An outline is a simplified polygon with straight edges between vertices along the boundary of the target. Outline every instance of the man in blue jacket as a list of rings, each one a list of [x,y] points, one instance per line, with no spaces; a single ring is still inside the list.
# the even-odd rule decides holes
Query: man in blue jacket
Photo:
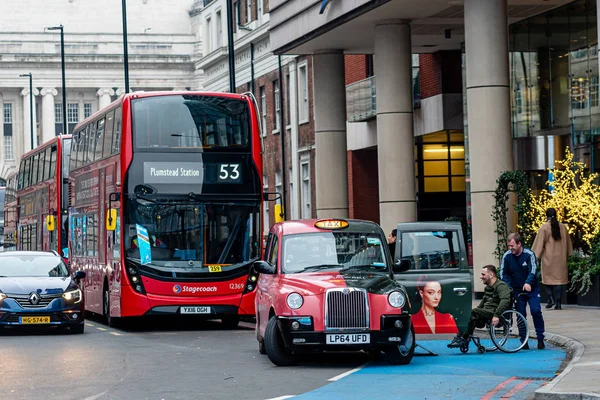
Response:
[[[537,263],[536,256],[530,249],[523,247],[521,238],[518,233],[513,233],[508,236],[508,246],[509,250],[503,255],[500,271],[500,277],[505,282],[513,289],[514,296],[517,302],[516,308],[518,312],[527,318],[526,307],[529,302],[530,311],[533,319],[538,341],[538,349],[544,349],[544,322],[541,309],[540,294],[540,290],[537,279]],[[523,349],[529,349],[528,344]]]

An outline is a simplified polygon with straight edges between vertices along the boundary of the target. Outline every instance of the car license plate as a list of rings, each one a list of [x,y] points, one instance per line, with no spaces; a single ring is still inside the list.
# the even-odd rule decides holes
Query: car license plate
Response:
[[[326,339],[326,344],[366,344],[370,343],[370,334],[327,334]]]
[[[183,314],[210,314],[211,312],[211,307],[203,306],[193,306],[183,307],[183,305],[180,309],[180,313]]]
[[[20,317],[20,323],[23,324],[46,324],[50,323],[50,317],[48,316],[37,316],[33,317]]]

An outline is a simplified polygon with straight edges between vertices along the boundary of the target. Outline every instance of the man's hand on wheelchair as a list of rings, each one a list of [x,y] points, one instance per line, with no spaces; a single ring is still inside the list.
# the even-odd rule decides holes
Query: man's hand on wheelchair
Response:
[[[492,325],[494,326],[497,326],[499,322],[499,318],[497,317],[493,317],[491,323],[492,321]]]
[[[531,292],[531,285],[527,283],[525,283],[523,287],[523,290],[527,292]]]

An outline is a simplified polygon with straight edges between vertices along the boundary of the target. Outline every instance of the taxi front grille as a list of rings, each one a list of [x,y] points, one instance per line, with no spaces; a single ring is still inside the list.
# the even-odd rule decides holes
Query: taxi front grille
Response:
[[[62,294],[44,295],[40,295],[38,304],[34,304],[30,301],[29,296],[31,295],[22,295],[10,294],[6,296],[15,300],[22,308],[27,309],[39,309],[46,308],[53,300],[62,296]]]
[[[329,289],[326,294],[325,309],[325,330],[369,330],[369,310],[367,293],[364,289],[346,288],[336,288],[334,289]]]

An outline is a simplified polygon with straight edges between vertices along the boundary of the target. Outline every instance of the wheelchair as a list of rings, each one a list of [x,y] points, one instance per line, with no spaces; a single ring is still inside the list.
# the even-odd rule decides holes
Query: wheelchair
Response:
[[[525,317],[516,310],[517,301],[511,293],[511,300],[512,308],[504,312],[501,316],[497,325],[493,326],[491,321],[481,326],[477,326],[473,335],[469,337],[467,343],[459,348],[462,353],[467,353],[469,349],[469,344],[471,341],[476,345],[478,354],[483,354],[489,351],[499,350],[506,353],[514,353],[522,349],[528,343],[529,333],[529,325]],[[526,295],[526,293],[520,293],[517,298],[522,295]],[[477,336],[474,335],[477,331]]]

